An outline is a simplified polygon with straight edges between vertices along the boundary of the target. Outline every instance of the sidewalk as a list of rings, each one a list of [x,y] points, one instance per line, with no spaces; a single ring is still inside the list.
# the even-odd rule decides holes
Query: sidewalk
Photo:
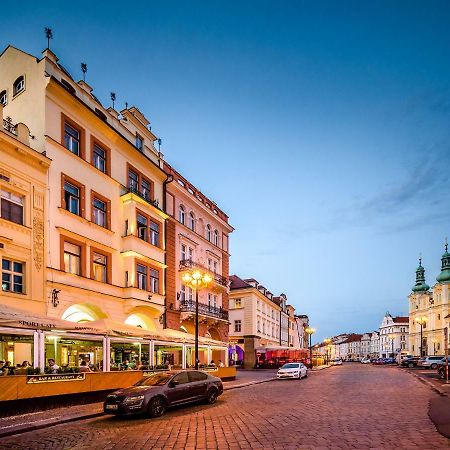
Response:
[[[68,407],[58,408],[42,411],[0,418],[0,438],[3,437],[48,427],[56,425],[80,420],[98,417],[103,415],[103,402],[97,402],[88,404]],[[239,370],[237,376],[237,380],[223,382],[224,390],[230,390],[272,381],[276,379],[276,370]]]

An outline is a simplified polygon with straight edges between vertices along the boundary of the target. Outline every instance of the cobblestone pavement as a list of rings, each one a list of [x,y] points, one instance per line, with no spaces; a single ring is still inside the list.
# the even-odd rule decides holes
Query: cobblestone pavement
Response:
[[[353,448],[414,449],[450,448],[450,441],[439,434],[427,415],[429,399],[436,395],[431,389],[406,372],[399,369],[352,364],[311,373],[308,379],[275,381],[225,392],[214,406],[201,405],[179,408],[158,419],[101,417],[53,427],[2,439],[0,447],[11,449],[238,449],[349,449]]]

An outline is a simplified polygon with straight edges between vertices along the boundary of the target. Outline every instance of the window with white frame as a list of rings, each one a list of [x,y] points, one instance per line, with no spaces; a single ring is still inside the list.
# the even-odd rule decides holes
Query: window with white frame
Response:
[[[21,293],[25,293],[24,277],[25,273],[25,264],[21,262],[10,259],[3,258],[2,261],[2,291],[7,292]]]
[[[219,246],[219,233],[217,229],[215,230],[214,231],[214,245]]]
[[[206,238],[210,243],[211,241],[211,226],[208,224],[207,223],[206,230]]]
[[[194,252],[193,248],[189,247],[188,248],[188,259],[192,261],[194,257]]]
[[[234,320],[234,331],[237,332],[241,332],[241,320]]]
[[[23,225],[24,223],[24,197],[5,190],[1,190],[1,194],[0,201],[1,202],[0,215],[1,218],[18,224]]]
[[[7,92],[8,91],[4,90],[0,93],[0,104],[4,106],[6,106],[7,102]]]
[[[183,261],[187,259],[186,254],[187,249],[185,244],[181,244],[180,253],[180,259]]]
[[[241,298],[236,298],[234,301],[235,305],[235,308],[241,308],[242,306]]]
[[[25,89],[25,81],[24,76],[19,76],[16,80],[13,85],[13,93],[14,97],[16,95]]]
[[[180,302],[185,302],[186,300],[186,287],[183,283],[181,286],[180,295]]]
[[[142,137],[137,132],[136,134],[135,145],[138,150],[142,152],[143,152],[144,148],[144,141]]]
[[[64,144],[67,149],[71,152],[79,156],[80,156],[80,146],[81,132],[69,123],[65,122],[64,125]]]
[[[185,209],[183,205],[180,205],[179,208],[179,222],[184,225],[185,223],[186,216]]]
[[[64,268],[65,272],[74,274],[81,275],[81,246],[65,241],[64,244]]]
[[[189,222],[188,227],[193,231],[195,231],[195,216],[193,212],[191,211],[189,214]]]
[[[140,289],[147,290],[147,267],[141,264],[137,264],[136,268],[137,274],[137,287]]]
[[[104,201],[96,197],[94,197],[92,205],[93,211],[93,216],[94,222],[98,225],[106,228],[107,226],[107,203]]]

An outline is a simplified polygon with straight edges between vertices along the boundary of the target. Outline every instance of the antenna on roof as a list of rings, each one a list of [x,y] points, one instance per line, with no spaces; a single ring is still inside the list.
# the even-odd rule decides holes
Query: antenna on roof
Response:
[[[125,102],[125,109],[128,109],[128,102]]]
[[[112,107],[114,110],[115,99],[116,101],[116,96],[115,92],[111,92],[110,95],[112,102]]]
[[[85,78],[87,70],[87,64],[85,63],[81,63],[81,69],[83,73],[83,81],[85,81]]]
[[[157,143],[158,141],[158,150],[160,153],[160,149],[162,141],[161,138],[158,138]]]
[[[47,27],[46,26],[44,30],[47,41],[47,49],[50,49],[50,40],[53,39],[53,33],[51,28]]]

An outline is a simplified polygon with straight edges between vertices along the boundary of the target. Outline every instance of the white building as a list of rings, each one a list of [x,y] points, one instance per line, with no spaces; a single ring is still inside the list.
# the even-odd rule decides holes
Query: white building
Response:
[[[401,316],[393,317],[387,312],[383,319],[379,329],[380,331],[379,357],[397,357],[398,353],[408,355],[409,318]]]
[[[375,331],[371,333],[370,348],[369,354],[371,358],[375,358],[379,357],[379,349],[380,349],[379,345],[380,341],[380,337],[379,332]]]
[[[370,355],[371,333],[364,333],[361,338],[361,353],[362,357],[366,358],[370,356]]]

